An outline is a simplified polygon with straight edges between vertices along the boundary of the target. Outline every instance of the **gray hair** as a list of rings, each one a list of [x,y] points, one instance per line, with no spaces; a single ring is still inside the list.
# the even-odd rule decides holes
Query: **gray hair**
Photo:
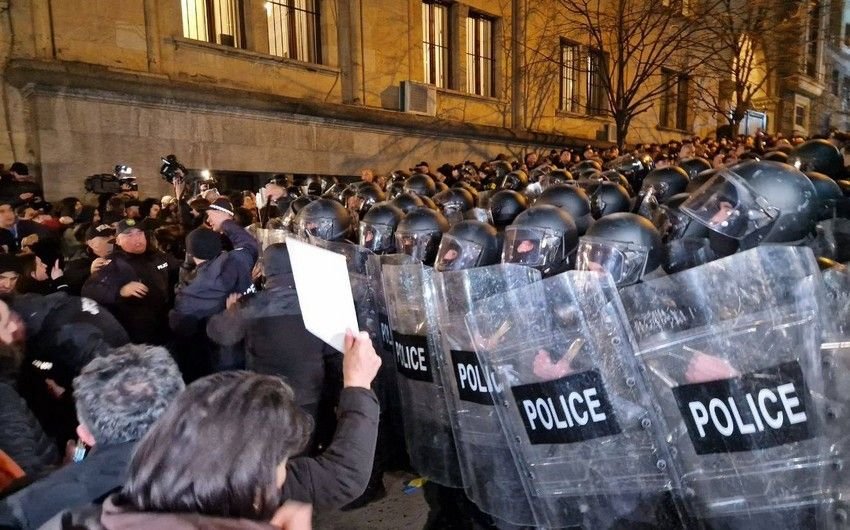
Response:
[[[165,348],[147,345],[128,344],[109,351],[107,355],[93,359],[74,380],[73,385],[78,418],[91,432],[97,442],[105,445],[139,440],[185,387],[181,374],[173,358]]]

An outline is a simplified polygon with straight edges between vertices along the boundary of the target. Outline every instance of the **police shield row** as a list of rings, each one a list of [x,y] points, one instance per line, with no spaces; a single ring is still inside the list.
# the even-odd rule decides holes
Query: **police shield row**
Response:
[[[534,228],[542,217],[560,217],[550,205],[530,208],[498,237],[494,227],[475,220],[459,221],[439,239],[417,236],[399,224],[395,239],[401,254],[381,255],[351,243],[320,243],[348,257],[358,317],[395,368],[397,392],[410,460],[415,470],[437,484],[459,488],[500,526],[587,527],[833,528],[846,524],[847,407],[850,388],[850,278],[844,268],[821,272],[810,248],[765,244],[780,217],[743,171],[717,173],[682,205],[702,227],[739,242],[740,253],[650,280],[647,247],[638,239],[612,236],[631,214],[617,214],[596,222],[577,243]],[[415,209],[401,223],[425,223],[435,216]],[[308,227],[306,234],[314,237],[331,227]],[[652,202],[643,196],[646,217],[652,217]],[[575,261],[581,270],[564,272]]]

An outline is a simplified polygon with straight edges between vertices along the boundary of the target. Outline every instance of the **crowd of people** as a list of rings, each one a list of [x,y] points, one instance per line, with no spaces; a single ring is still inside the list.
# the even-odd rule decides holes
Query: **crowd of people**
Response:
[[[117,191],[48,202],[25,164],[15,162],[0,180],[0,423],[0,527],[168,528],[309,527],[312,509],[358,508],[384,495],[383,471],[407,466],[394,405],[392,358],[376,354],[369,334],[350,329],[341,355],[304,329],[284,235],[356,245],[376,254],[404,253],[442,271],[506,262],[537,268],[545,278],[574,268],[609,272],[620,287],[657,275],[678,272],[766,242],[812,246],[825,268],[850,259],[843,218],[850,212],[841,133],[814,139],[759,134],[728,139],[690,138],[665,144],[640,144],[622,153],[616,148],[529,152],[518,160],[502,154],[489,161],[431,166],[426,162],[381,176],[365,169],[358,181],[273,175],[257,190],[223,190],[180,169],[168,173],[173,195],[143,199],[133,177],[116,167]],[[482,515],[468,506],[446,511],[445,491],[429,494],[431,527],[471,527]],[[557,362],[547,359],[541,371],[557,371]]]

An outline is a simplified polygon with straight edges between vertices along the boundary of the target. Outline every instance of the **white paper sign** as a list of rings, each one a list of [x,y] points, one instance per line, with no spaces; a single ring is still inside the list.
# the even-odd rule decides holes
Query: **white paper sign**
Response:
[[[310,332],[327,344],[341,352],[344,352],[344,341],[346,329],[358,332],[358,325],[345,256],[287,237],[286,244],[288,249],[301,311],[305,327]]]

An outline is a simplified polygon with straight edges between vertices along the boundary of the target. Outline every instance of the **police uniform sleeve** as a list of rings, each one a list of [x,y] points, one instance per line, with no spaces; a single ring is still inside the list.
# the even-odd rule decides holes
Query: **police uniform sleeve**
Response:
[[[291,459],[287,465],[287,476],[282,491],[284,499],[310,503],[316,508],[338,508],[357,498],[366,488],[372,468],[378,428],[379,406],[374,392],[368,389],[351,387],[342,389],[338,407],[338,425],[332,442],[322,455],[314,458],[302,457]]]
[[[88,278],[81,289],[81,296],[94,300],[102,305],[108,306],[114,305],[119,301],[121,288],[131,280],[123,281],[122,275],[115,261],[113,261]]]

